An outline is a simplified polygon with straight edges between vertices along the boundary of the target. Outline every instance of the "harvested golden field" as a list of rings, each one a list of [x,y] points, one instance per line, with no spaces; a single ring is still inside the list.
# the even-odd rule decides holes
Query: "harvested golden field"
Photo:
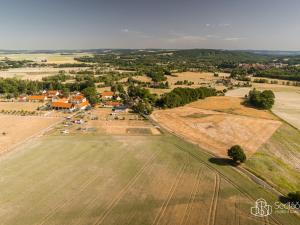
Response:
[[[182,81],[186,80],[194,82],[194,85],[192,86],[199,86],[211,84],[215,81],[223,77],[227,77],[230,75],[226,73],[219,73],[219,77],[214,77],[214,75],[213,73],[203,72],[183,72],[181,73],[174,73],[175,76],[167,76],[168,81],[172,87],[174,86],[176,87],[181,86],[185,86],[183,85],[173,85],[178,81]]]
[[[268,118],[267,114],[260,114],[260,112],[255,112],[250,108],[248,113],[246,109],[238,110],[233,114],[226,107],[218,104],[216,104],[214,108],[211,103],[214,98],[209,98],[186,106],[173,109],[155,111],[152,115],[152,118],[164,127],[178,135],[197,144],[203,148],[218,156],[227,156],[227,149],[236,144],[240,145],[245,149],[247,156],[250,156],[257,151],[260,146],[265,143],[280,126],[281,122],[277,121],[272,118],[272,115]],[[219,110],[224,112],[215,111],[214,109]],[[203,103],[203,109],[200,108]],[[241,113],[241,115],[236,115],[237,113]]]
[[[132,78],[139,81],[144,82],[151,82],[152,81],[150,77],[144,76],[133,76]],[[127,82],[128,78],[126,78],[128,77],[124,78],[118,81],[122,83],[123,82]]]
[[[277,92],[275,93],[276,99],[275,104],[273,107],[272,111],[278,116],[291,124],[299,130],[300,130],[300,92]]]
[[[220,225],[224,224],[249,225],[298,225],[300,219],[292,213],[274,213],[268,217],[264,218],[255,217],[250,214],[250,209],[254,206],[256,199],[263,197],[268,203],[273,205],[277,200],[276,196],[260,186],[230,166],[221,166],[210,162],[211,156],[201,151],[197,147],[167,134],[159,136],[122,136],[100,135],[50,136],[35,139],[19,147],[17,151],[13,151],[3,156],[0,160],[0,212],[1,224],[10,225],[56,224],[61,225],[85,225],[89,224],[102,225],[128,224],[133,225],[154,225],[162,224],[181,225],[185,224],[196,225]]]
[[[49,127],[54,124],[60,120],[60,118],[50,117],[46,117],[24,116],[12,116],[0,115],[0,125],[1,123],[0,132],[0,154],[4,152],[25,141],[34,135],[41,133]]]
[[[68,73],[71,71],[77,71],[85,69],[85,67],[81,67],[63,68],[43,67],[29,68],[24,67],[26,68],[14,68],[6,70],[0,71],[0,77],[7,78],[13,78],[35,80],[42,80],[43,77],[46,77],[56,75],[62,70],[66,71]]]
[[[247,107],[242,104],[243,103],[243,99],[242,98],[222,96],[218,96],[216,97],[210,97],[203,100],[192,103],[187,106],[189,106],[193,108],[195,108],[211,110],[224,113],[240,115],[252,117],[267,119],[272,119],[277,120],[277,118],[266,110],[259,110],[252,108]]]
[[[269,87],[265,85],[265,88],[259,87],[256,88],[260,90],[270,89],[274,91],[275,97],[275,103],[272,109],[272,112],[282,119],[286,121],[295,127],[299,129],[300,129],[300,99],[300,87],[285,86],[279,85],[270,85]],[[227,92],[226,95],[229,96],[239,97],[243,96],[248,93],[251,89],[249,88],[238,88],[240,89],[235,89]]]
[[[29,54],[23,53],[25,54],[4,54],[0,55],[0,60],[4,59],[5,58],[9,58],[9,59],[18,61],[19,60],[29,60],[40,63],[44,60],[46,60],[48,61],[43,63],[48,64],[57,64],[74,63],[78,63],[78,61],[74,60],[74,58],[84,56],[89,56],[92,54],[86,53],[67,54],[51,53],[47,54],[47,53],[36,54],[32,54],[28,53]]]
[[[44,103],[32,102],[0,102],[0,111],[3,110],[11,110],[22,111],[20,110],[29,111],[36,111],[38,107],[44,105]]]

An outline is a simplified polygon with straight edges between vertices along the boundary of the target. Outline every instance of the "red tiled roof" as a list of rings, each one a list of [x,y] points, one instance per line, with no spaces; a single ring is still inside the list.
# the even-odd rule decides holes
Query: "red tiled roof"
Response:
[[[74,105],[70,103],[58,102],[53,102],[52,105],[52,107],[59,108],[64,108],[69,109],[74,107]]]
[[[90,102],[86,101],[84,102],[83,102],[79,104],[80,108],[86,106],[90,105],[89,104],[89,103]]]
[[[106,102],[105,105],[110,106],[118,106],[121,104],[119,102],[115,102],[109,101],[110,102]]]
[[[84,96],[80,95],[75,95],[77,96],[72,96],[72,99],[75,100],[81,100],[85,98]]]
[[[55,95],[59,92],[56,90],[49,90],[48,89],[47,94],[51,94]]]
[[[104,97],[109,97],[114,95],[114,92],[106,91],[102,93],[101,96]]]
[[[29,100],[45,100],[46,98],[46,96],[40,95],[31,95],[33,96],[29,96],[28,99]]]

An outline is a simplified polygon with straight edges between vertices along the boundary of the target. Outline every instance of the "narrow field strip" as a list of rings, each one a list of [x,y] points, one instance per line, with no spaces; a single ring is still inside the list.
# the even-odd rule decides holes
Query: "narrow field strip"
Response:
[[[236,196],[235,207],[235,224],[240,225],[240,221],[241,223],[240,218],[240,194],[239,192]]]
[[[217,210],[218,202],[220,187],[220,177],[218,173],[215,173],[215,177],[214,188],[212,199],[209,211],[207,225],[215,225],[215,222]]]
[[[180,225],[183,225],[188,224],[188,223],[193,206],[192,205],[196,197],[198,190],[200,184],[202,180],[200,175],[203,173],[203,166],[199,168],[196,176],[196,180],[191,193],[189,201],[187,205],[182,219],[180,223]]]
[[[185,163],[181,168],[181,169],[178,173],[173,184],[170,189],[166,200],[165,200],[156,216],[152,224],[155,225],[155,224],[159,224],[159,222],[163,216],[167,208],[169,203],[172,198],[175,191],[188,165]]]
[[[101,224],[104,220],[109,214],[117,204],[127,192],[135,183],[139,177],[143,174],[144,171],[153,165],[152,163],[157,157],[159,153],[157,152],[158,153],[154,153],[152,156],[139,171],[127,184],[116,196],[111,202],[98,220],[95,221],[94,225]]]

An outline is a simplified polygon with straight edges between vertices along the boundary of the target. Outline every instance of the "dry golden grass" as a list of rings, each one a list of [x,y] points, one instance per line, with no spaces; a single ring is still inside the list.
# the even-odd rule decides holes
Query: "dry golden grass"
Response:
[[[246,116],[258,118],[269,119],[277,120],[277,118],[269,112],[265,110],[259,110],[252,108],[247,107],[242,104],[244,100],[241,98],[232,97],[224,96],[216,97],[210,97],[203,100],[192,103],[188,105],[190,107],[202,109],[212,110],[226,113]]]
[[[24,116],[12,116],[0,115],[0,125],[1,123],[0,132],[0,153],[7,151],[31,137],[36,134],[46,129],[53,124],[59,121],[61,118],[50,117],[46,117]],[[5,132],[5,135],[2,133]]]
[[[42,80],[43,77],[46,77],[56,75],[62,70],[66,71],[68,73],[71,71],[78,71],[86,68],[80,67],[82,68],[76,67],[70,68],[62,68],[44,67],[39,67],[35,68],[14,68],[2,71],[0,71],[0,77],[7,78],[13,78],[35,80]]]
[[[4,54],[0,55],[0,59],[8,58],[12,60],[31,60],[37,62],[41,62],[42,60],[46,60],[48,61],[44,64],[56,64],[75,63],[79,63],[78,61],[74,60],[74,58],[84,56],[89,56],[92,54],[86,53],[81,53],[66,55],[62,55],[57,53],[49,54],[45,54],[47,53],[43,54]]]
[[[173,109],[155,111],[152,115],[152,118],[164,127],[180,136],[197,144],[218,156],[227,156],[227,149],[236,144],[241,145],[246,151],[247,156],[250,156],[257,151],[258,148],[268,140],[281,124],[273,115],[267,112],[245,107],[239,104],[241,99],[237,99],[225,97],[213,97],[190,104],[186,106]]]
[[[22,111],[20,110],[29,111],[36,111],[38,107],[44,105],[44,103],[26,102],[0,102],[0,111],[3,110],[11,110]]]
[[[214,77],[214,75],[213,73],[203,72],[183,72],[181,73],[174,73],[175,76],[167,76],[170,85],[174,85],[177,81],[182,81],[186,80],[194,82],[194,86],[200,86],[204,84],[211,84],[212,82],[217,80],[223,77],[227,77],[230,75],[226,73],[219,73],[219,77]],[[179,86],[177,85],[176,85],[174,86]]]

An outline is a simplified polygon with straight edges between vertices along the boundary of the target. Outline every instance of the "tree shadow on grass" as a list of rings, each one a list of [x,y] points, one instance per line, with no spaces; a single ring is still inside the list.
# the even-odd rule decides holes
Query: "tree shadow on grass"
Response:
[[[212,157],[214,158],[210,158],[209,161],[210,162],[217,165],[224,166],[236,166],[236,165],[233,161],[233,160],[226,158],[222,158]]]
[[[281,203],[286,204],[292,201],[291,200],[289,197],[283,196],[282,195],[278,197],[278,199]]]

